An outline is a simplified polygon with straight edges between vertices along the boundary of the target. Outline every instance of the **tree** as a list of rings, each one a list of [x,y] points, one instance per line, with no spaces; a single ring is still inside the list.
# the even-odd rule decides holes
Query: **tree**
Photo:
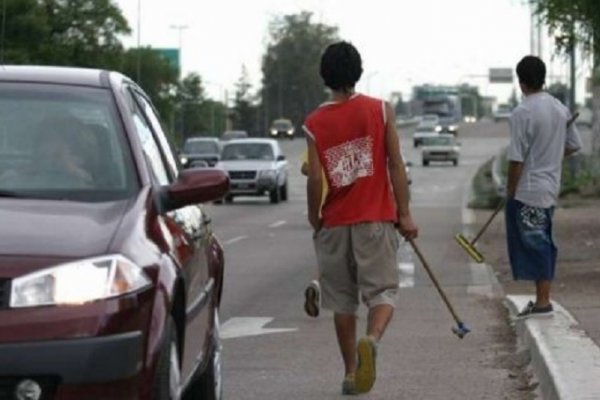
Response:
[[[42,8],[44,9],[50,30],[48,38],[42,47],[41,59],[44,64],[59,65],[70,65],[99,68],[114,68],[119,64],[123,49],[119,36],[130,33],[129,25],[118,6],[111,0],[39,0]]]
[[[233,125],[234,129],[239,129],[254,133],[259,136],[260,129],[257,125],[257,120],[256,116],[257,112],[257,108],[253,103],[251,91],[251,87],[246,67],[242,66],[241,76],[236,84],[235,100],[233,111]]]
[[[204,91],[202,84],[201,77],[195,73],[190,73],[180,82],[177,94],[178,122],[178,131],[182,134],[184,139],[190,136],[197,135],[201,133],[205,133],[209,128],[207,121],[203,120],[201,113],[201,107],[204,100]]]
[[[595,153],[600,153],[600,8],[597,0],[534,0],[534,8],[537,13],[547,25],[556,38],[559,51],[569,52],[576,43],[580,45],[588,53],[593,55],[594,64],[592,73],[593,87],[593,148]]]
[[[41,50],[41,45],[46,41],[50,31],[47,17],[43,8],[41,8],[37,0],[13,0],[6,3],[6,12],[5,43],[4,62],[10,64],[26,64],[39,63],[39,59]]]
[[[338,31],[337,27],[312,22],[312,14],[308,12],[303,12],[299,14],[287,15],[275,19],[270,25],[270,41],[262,61],[262,70],[263,74],[261,96],[261,112],[265,129],[272,120],[283,117],[290,119],[296,125],[301,124],[308,113],[326,99],[327,95],[322,81],[319,75],[319,67],[321,54],[326,46],[338,39]]]

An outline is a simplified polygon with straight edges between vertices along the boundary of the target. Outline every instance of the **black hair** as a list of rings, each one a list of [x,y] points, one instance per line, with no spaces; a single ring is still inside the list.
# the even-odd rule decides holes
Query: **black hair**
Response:
[[[522,84],[528,88],[535,91],[541,90],[545,83],[546,71],[546,67],[544,63],[539,57],[529,55],[525,57],[517,64],[516,71],[519,81]]]
[[[343,41],[329,45],[321,57],[320,74],[323,79],[326,86],[333,90],[347,92],[354,88],[361,76],[363,71],[362,66],[362,60],[360,55],[356,48],[351,44]]]

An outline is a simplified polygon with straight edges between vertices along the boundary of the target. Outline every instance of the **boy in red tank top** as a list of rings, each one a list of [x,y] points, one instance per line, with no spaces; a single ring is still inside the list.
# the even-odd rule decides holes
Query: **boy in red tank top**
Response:
[[[377,345],[393,315],[399,282],[396,258],[398,243],[396,227],[405,238],[415,238],[418,231],[409,211],[407,181],[395,125],[394,109],[384,101],[355,93],[354,88],[362,73],[362,62],[359,52],[348,42],[339,42],[329,46],[322,56],[320,72],[326,86],[332,90],[332,100],[312,112],[305,121],[308,150],[308,173],[307,188],[309,221],[314,230],[314,242],[319,266],[322,307],[333,311],[337,336],[345,368],[345,375],[342,385],[342,394],[356,394],[370,391],[375,381]],[[359,304],[359,296],[369,309],[366,336],[356,342],[356,314]],[[329,190],[322,206],[322,173],[323,169]]]

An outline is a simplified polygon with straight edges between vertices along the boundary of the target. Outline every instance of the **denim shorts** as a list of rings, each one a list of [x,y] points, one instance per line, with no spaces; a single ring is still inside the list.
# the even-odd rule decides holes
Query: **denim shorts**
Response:
[[[508,199],[505,212],[508,250],[512,273],[515,280],[528,280],[535,281],[546,280],[550,281],[554,278],[557,254],[557,249],[554,243],[552,233],[552,220],[554,207],[544,208],[529,206],[515,199]]]

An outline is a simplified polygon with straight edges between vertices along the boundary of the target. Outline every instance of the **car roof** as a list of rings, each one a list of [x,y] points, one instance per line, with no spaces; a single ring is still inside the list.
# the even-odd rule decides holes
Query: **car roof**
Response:
[[[109,74],[121,75],[117,73],[104,70],[85,68],[62,67],[46,66],[0,66],[0,81],[5,82],[21,82],[58,84],[75,85],[97,87],[109,87]]]
[[[246,138],[242,139],[233,139],[229,141],[227,141],[224,145],[244,143],[251,144],[270,144],[270,145],[278,147],[278,143],[277,140],[272,139],[250,138]]]

